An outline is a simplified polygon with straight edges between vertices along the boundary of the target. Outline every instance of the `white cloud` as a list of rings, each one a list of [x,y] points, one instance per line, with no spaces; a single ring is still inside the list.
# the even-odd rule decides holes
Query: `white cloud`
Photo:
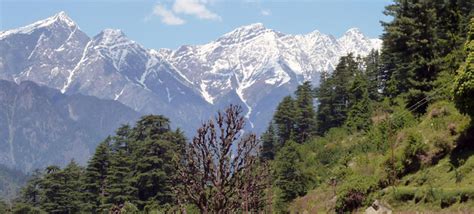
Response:
[[[262,9],[261,11],[261,15],[266,16],[267,16],[271,15],[271,11],[268,9]]]
[[[200,19],[215,20],[221,20],[221,17],[215,13],[214,13],[207,8],[206,5],[209,1],[201,0],[176,0],[174,3],[173,7],[173,11],[176,13],[182,14],[191,15],[195,16]]]
[[[148,16],[143,19],[146,21],[150,20],[154,16],[158,16],[164,24],[171,25],[181,25],[187,22],[182,18],[184,14],[188,16],[193,16],[199,19],[206,20],[216,20],[220,21],[222,18],[217,14],[211,11],[206,7],[211,4],[216,0],[172,0],[166,4],[159,3],[154,6],[152,13]]]
[[[162,22],[165,24],[172,25],[181,25],[185,23],[185,20],[182,19],[176,15],[171,11],[167,9],[162,5],[159,4],[155,6],[153,10],[153,14],[160,17]]]

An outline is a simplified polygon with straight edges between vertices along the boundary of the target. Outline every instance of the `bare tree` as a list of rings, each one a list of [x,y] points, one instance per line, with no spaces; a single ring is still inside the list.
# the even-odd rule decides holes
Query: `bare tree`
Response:
[[[231,105],[223,112],[219,111],[214,119],[202,124],[192,142],[188,146],[185,153],[184,158],[179,169],[179,178],[181,185],[178,186],[178,195],[182,197],[181,203],[191,203],[196,205],[200,209],[201,213],[231,213],[236,211],[249,212],[255,212],[264,200],[262,195],[263,189],[269,187],[266,184],[267,168],[259,164],[257,155],[258,143],[254,133],[244,134],[243,128],[245,124],[245,120],[242,114],[242,110],[240,106]]]

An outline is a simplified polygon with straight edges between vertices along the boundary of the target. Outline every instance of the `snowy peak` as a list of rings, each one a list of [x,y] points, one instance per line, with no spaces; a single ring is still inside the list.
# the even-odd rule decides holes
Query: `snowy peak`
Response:
[[[344,33],[343,37],[360,38],[365,38],[365,35],[359,30],[361,29],[355,28],[351,28],[349,29]]]
[[[255,32],[260,32],[266,30],[266,27],[262,24],[264,23],[255,23],[247,25],[246,25],[239,27],[229,33],[231,34],[238,33],[247,34]]]
[[[30,34],[39,29],[43,29],[46,28],[51,30],[52,29],[63,29],[71,31],[78,27],[77,26],[73,20],[63,11],[61,11],[55,15],[26,26],[15,29],[2,32],[0,32],[0,39],[2,39],[10,35],[19,34]]]
[[[97,35],[92,39],[98,43],[105,45],[111,45],[119,43],[125,43],[123,42],[129,43],[133,42],[127,38],[127,37],[121,30],[117,29],[105,29]]]
[[[57,14],[54,16],[50,18],[56,21],[56,22],[60,22],[65,24],[69,26],[70,27],[75,27],[76,25],[74,21],[63,11],[62,11]]]
[[[358,28],[350,28],[352,29],[347,30],[342,37],[341,36],[338,40],[343,46],[366,45],[363,43],[370,41],[370,39],[365,36]]]
[[[342,37],[337,40],[345,50],[348,53],[352,52],[356,55],[364,55],[368,53],[371,49],[380,49],[381,47],[381,40],[377,39],[371,39],[367,37],[357,28],[352,28],[345,32],[345,33]]]
[[[217,40],[219,43],[224,45],[227,44],[234,44],[244,42],[259,36],[263,34],[270,33],[276,34],[280,36],[284,35],[273,30],[267,28],[261,23],[255,23],[253,24],[247,25],[239,27],[234,30],[230,32],[225,34]]]
[[[299,42],[305,42],[301,45],[303,45],[302,49],[308,49],[323,48],[326,46],[333,45],[337,43],[337,40],[331,35],[324,34],[318,31],[319,30],[315,30],[307,34],[294,36],[301,41]],[[312,50],[308,50],[306,51],[310,51]]]

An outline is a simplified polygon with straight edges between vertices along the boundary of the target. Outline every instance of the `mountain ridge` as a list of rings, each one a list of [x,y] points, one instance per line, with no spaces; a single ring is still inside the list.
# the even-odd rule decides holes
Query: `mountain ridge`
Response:
[[[198,45],[184,45],[174,50],[168,49],[148,49],[129,38],[119,29],[105,29],[91,38],[81,30],[64,11],[53,16],[21,28],[0,32],[0,48],[5,51],[0,54],[0,78],[17,82],[29,80],[58,89],[63,93],[73,94],[80,93],[118,101],[142,113],[166,114],[189,134],[194,132],[194,128],[215,111],[230,103],[238,104],[244,106],[249,124],[260,132],[267,124],[271,114],[263,111],[272,111],[282,97],[290,94],[298,85],[305,81],[311,81],[314,85],[318,85],[321,72],[331,72],[340,57],[350,52],[365,55],[372,49],[380,49],[380,40],[366,37],[358,29],[350,29],[340,38],[320,33],[316,30],[306,34],[285,34],[275,30],[266,28],[261,22],[239,27],[206,44]]]

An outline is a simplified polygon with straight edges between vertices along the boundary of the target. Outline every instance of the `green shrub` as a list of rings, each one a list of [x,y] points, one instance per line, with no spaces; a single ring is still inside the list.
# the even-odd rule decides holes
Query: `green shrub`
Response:
[[[9,209],[7,204],[0,198],[0,213],[7,213],[8,208]]]
[[[378,180],[372,176],[367,176],[352,174],[345,180],[343,184],[339,189],[337,193],[336,212],[340,213],[343,212],[350,212],[362,206],[370,204],[373,201],[369,194],[378,188]]]
[[[125,203],[121,209],[121,213],[126,214],[135,214],[139,213],[139,209],[133,204],[129,202],[125,202]]]
[[[474,188],[437,188],[427,187],[423,188],[409,187],[399,187],[395,188],[389,188],[389,196],[390,194],[392,199],[400,202],[404,202],[413,201],[416,203],[428,203],[437,205],[441,208],[446,208],[456,203],[464,203],[470,200],[474,200]]]
[[[46,214],[46,212],[36,207],[30,206],[32,205],[21,203],[17,203],[13,208],[12,213],[15,214]]]
[[[388,123],[389,122],[385,121],[381,123],[372,127],[367,133],[367,137],[372,145],[373,151],[384,152],[389,148],[389,136]]]
[[[464,177],[471,172],[473,172],[474,170],[474,158],[471,158],[467,160],[463,165],[458,168],[459,172],[461,177]]]
[[[452,149],[453,148],[452,141],[446,138],[446,136],[441,135],[437,134],[439,135],[434,135],[433,140],[433,144],[438,151],[439,152],[444,154],[450,152]]]
[[[405,146],[403,149],[402,160],[401,160],[404,166],[404,174],[417,170],[421,167],[420,159],[419,159],[421,155],[425,155],[427,150],[428,146],[422,142],[422,138],[420,134],[415,132],[410,132],[407,137],[406,144],[405,142]]]
[[[395,188],[392,192],[392,196],[395,200],[403,202],[410,201],[414,199],[415,198],[415,194],[416,192],[411,189],[407,188]]]

